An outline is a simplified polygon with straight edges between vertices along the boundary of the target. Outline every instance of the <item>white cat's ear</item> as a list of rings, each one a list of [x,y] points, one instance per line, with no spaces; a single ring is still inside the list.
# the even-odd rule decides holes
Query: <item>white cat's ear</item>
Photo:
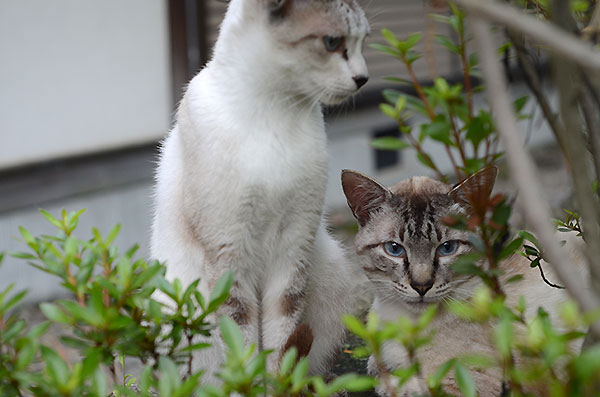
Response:
[[[368,222],[372,214],[379,209],[383,205],[385,201],[391,198],[391,192],[380,184],[369,177],[356,171],[347,170],[343,170],[341,176],[342,185],[344,193],[347,199],[348,204],[360,225],[363,226]]]
[[[451,190],[449,194],[457,203],[470,210],[472,207],[472,203],[482,203],[486,206],[492,192],[498,171],[496,166],[491,166],[483,169],[472,175],[460,183]]]
[[[288,13],[291,7],[293,0],[262,0],[266,1],[268,9],[272,18],[277,19],[285,17]]]

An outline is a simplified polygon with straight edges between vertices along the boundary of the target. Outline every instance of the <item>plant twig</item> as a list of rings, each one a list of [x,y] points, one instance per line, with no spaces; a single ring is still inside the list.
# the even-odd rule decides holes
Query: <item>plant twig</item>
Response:
[[[415,74],[413,69],[411,63],[410,64],[404,55],[402,60],[406,67],[414,87],[419,97],[424,105],[429,116],[432,121],[435,117],[435,113],[425,94],[419,81]]]
[[[590,269],[592,290],[596,292],[596,299],[600,299],[600,230],[597,223],[600,218],[600,203],[593,191],[593,183],[594,179],[589,164],[589,159],[583,132],[583,121],[581,117],[579,104],[582,102],[583,84],[580,74],[574,63],[567,59],[559,57],[554,57],[555,81],[560,93],[561,103],[561,117],[566,129],[570,133],[562,138],[565,143],[565,154],[571,165],[571,173],[580,214],[583,221],[583,229],[586,242],[585,251]],[[555,0],[552,3],[552,20],[564,29],[569,29],[576,24],[572,19],[568,3]],[[596,340],[600,339],[600,335],[596,335]]]
[[[558,117],[558,114],[554,112],[542,89],[542,83],[525,47],[523,36],[507,28],[506,33],[510,41],[512,42],[515,49],[519,64],[525,75],[525,82],[534,95],[540,107],[563,152],[565,144],[562,140],[565,135],[564,131],[564,127]]]
[[[550,221],[550,212],[547,202],[542,197],[539,179],[536,177],[532,161],[525,151],[521,137],[517,133],[516,118],[512,110],[506,87],[506,81],[496,58],[494,43],[487,22],[474,17],[472,25],[475,41],[480,55],[483,74],[488,90],[488,99],[492,108],[497,130],[506,149],[507,162],[512,176],[522,196],[522,202],[525,207],[524,213],[545,250],[547,256],[557,275],[573,298],[578,302],[583,311],[591,311],[597,308],[600,302],[589,290],[582,287],[567,265],[570,261],[565,249],[561,247],[555,236],[554,229]],[[591,330],[596,336],[600,336],[600,320],[591,325]],[[469,0],[459,0],[458,3],[470,10],[473,3]]]
[[[471,16],[478,16],[493,22],[497,22],[510,29],[526,35],[547,46],[548,50],[559,56],[570,59],[589,71],[596,73],[600,70],[600,51],[596,50],[591,44],[583,42],[573,35],[565,32],[558,28],[527,15],[511,6],[487,0],[455,0],[456,4],[468,10]]]

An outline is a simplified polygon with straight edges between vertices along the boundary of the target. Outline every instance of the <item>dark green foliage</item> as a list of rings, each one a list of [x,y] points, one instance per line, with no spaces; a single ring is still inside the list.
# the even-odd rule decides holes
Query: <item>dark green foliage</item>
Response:
[[[34,236],[22,226],[20,232],[30,251],[13,254],[37,268],[60,278],[62,286],[72,293],[72,298],[41,304],[40,308],[48,321],[30,328],[14,309],[24,297],[25,291],[12,294],[12,285],[0,293],[0,395],[73,396],[106,396],[112,391],[115,396],[159,395],[164,396],[227,396],[235,392],[243,395],[306,396],[327,396],[342,390],[360,391],[372,388],[375,381],[369,377],[347,374],[328,383],[321,378],[308,376],[308,362],[305,358],[298,360],[296,351],[292,348],[283,358],[279,372],[272,374],[265,369],[268,351],[256,352],[256,346],[245,347],[241,332],[231,318],[224,317],[219,320],[220,331],[228,350],[226,362],[217,375],[224,381],[221,388],[202,384],[202,371],[192,371],[191,355],[211,345],[197,341],[197,337],[209,335],[217,326],[206,319],[227,299],[233,280],[231,273],[225,274],[216,284],[208,298],[202,296],[197,289],[199,280],[192,281],[185,289],[179,280],[169,281],[165,279],[165,267],[161,263],[134,258],[137,246],[120,255],[113,243],[121,227],[116,225],[105,238],[94,228],[90,240],[82,240],[74,235],[81,211],[73,213],[62,212],[59,219],[42,210],[42,215],[58,229],[56,236]],[[46,345],[40,341],[52,323],[60,324],[70,331],[60,339],[64,346],[76,350],[81,358],[76,362],[66,362],[53,346]],[[143,363],[143,369],[138,379],[126,373],[125,358],[137,358]],[[116,379],[116,365],[120,365],[124,378]]]

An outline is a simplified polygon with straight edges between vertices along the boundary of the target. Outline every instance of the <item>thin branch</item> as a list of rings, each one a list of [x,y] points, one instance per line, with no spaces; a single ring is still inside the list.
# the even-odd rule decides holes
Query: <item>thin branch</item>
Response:
[[[537,266],[540,272],[540,274],[544,282],[551,287],[559,289],[565,289],[565,287],[555,284],[554,284],[547,279],[543,271],[541,263],[540,262]]]
[[[432,121],[435,117],[435,113],[425,94],[419,81],[415,74],[413,69],[411,63],[410,64],[404,55],[402,60],[406,67],[414,87],[419,97],[424,105],[429,116]]]
[[[597,37],[600,32],[600,8],[597,3],[594,7],[593,14],[589,23],[582,31],[582,39],[590,41]]]
[[[591,44],[582,41],[572,34],[566,33],[558,28],[527,15],[513,7],[496,2],[492,2],[488,0],[454,0],[456,4],[468,10],[471,16],[478,16],[490,21],[499,23],[510,29],[526,35],[547,46],[548,50],[559,56],[563,56],[577,63],[584,68],[590,71],[596,72],[600,71],[600,51],[596,50]]]
[[[497,130],[506,149],[507,162],[513,179],[516,183],[523,200],[523,205],[526,206],[524,213],[545,250],[547,257],[558,276],[571,295],[579,304],[583,311],[591,311],[597,308],[600,303],[596,297],[588,290],[583,288],[566,264],[572,263],[564,248],[559,244],[550,221],[550,213],[548,205],[542,198],[540,182],[535,173],[533,164],[526,152],[521,137],[517,134],[516,120],[506,88],[506,83],[504,75],[496,59],[495,46],[487,23],[482,20],[474,19],[472,24],[475,41],[480,55],[483,74],[486,82],[488,99],[492,108]],[[596,321],[590,328],[595,335],[600,336],[600,321]],[[471,1],[461,0],[456,2],[470,10]]]
[[[524,42],[524,38],[508,28],[505,32],[515,48],[519,64],[525,75],[525,82],[534,95],[540,107],[560,146],[563,150],[565,144],[561,139],[565,136],[564,127],[560,121],[557,113],[555,113],[545,95],[542,88],[542,83],[525,47]]]
[[[596,179],[600,179],[600,113],[598,105],[594,99],[593,88],[588,84],[582,84],[581,101],[581,109],[586,122],[591,149],[593,157],[596,175]]]
[[[555,83],[559,90],[561,102],[561,115],[565,128],[569,133],[562,137],[565,144],[565,154],[571,165],[571,174],[573,181],[576,198],[583,223],[583,229],[586,242],[585,251],[590,269],[592,291],[596,292],[596,298],[600,300],[600,231],[598,223],[600,216],[600,203],[593,191],[593,183],[595,179],[589,166],[589,153],[586,148],[583,129],[584,123],[581,116],[579,104],[582,100],[584,86],[579,71],[570,60],[559,57],[554,57]],[[570,12],[569,4],[562,1],[554,0],[552,4],[552,20],[563,29],[568,29],[575,25]],[[595,336],[600,340],[600,335]]]

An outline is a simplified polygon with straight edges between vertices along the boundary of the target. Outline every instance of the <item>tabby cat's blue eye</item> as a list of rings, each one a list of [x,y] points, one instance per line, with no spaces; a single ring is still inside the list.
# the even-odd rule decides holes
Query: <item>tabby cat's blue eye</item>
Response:
[[[398,257],[403,255],[405,253],[405,249],[400,244],[393,242],[388,242],[384,244],[384,249],[386,253],[392,256]]]
[[[324,36],[323,38],[323,42],[325,47],[327,51],[332,52],[338,50],[342,43],[342,37],[330,36]]]
[[[457,250],[459,245],[458,241],[454,240],[450,240],[443,243],[438,247],[438,252],[440,256],[446,256],[454,254]]]

